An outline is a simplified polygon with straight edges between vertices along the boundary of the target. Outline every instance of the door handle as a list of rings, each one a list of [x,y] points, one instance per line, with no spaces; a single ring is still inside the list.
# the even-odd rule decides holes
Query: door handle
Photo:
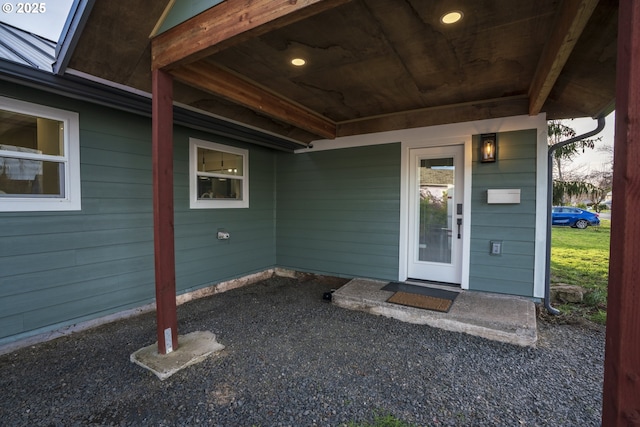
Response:
[[[458,228],[457,237],[459,240],[461,237],[461,233],[460,229],[462,222],[462,218],[457,218],[457,224]]]

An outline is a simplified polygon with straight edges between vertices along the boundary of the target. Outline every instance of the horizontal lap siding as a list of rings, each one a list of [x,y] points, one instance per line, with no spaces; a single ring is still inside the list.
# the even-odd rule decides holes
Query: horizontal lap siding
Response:
[[[35,97],[22,97],[28,101],[79,112],[82,201],[82,210],[71,212],[25,212],[0,214],[0,343],[138,306],[153,300],[154,284],[150,120],[84,103],[39,94]]]
[[[153,302],[155,295],[154,272],[151,137],[150,119],[17,87],[0,86],[2,94],[79,113],[82,193],[82,210],[73,212],[32,212],[0,213],[0,344]],[[188,137],[193,137],[248,148],[243,143],[177,127],[174,137],[176,269],[177,294],[275,266],[274,197],[275,153],[263,148],[250,147],[250,209],[190,210],[188,204]],[[231,233],[231,240],[222,242],[216,239],[217,228],[224,228]]]
[[[174,159],[175,195],[176,283],[178,294],[274,267],[275,263],[275,202],[274,198],[275,186],[275,152],[265,148],[242,144],[227,138],[180,129],[176,131]],[[249,208],[217,209],[189,209],[188,159],[189,137],[242,148],[249,149]],[[217,240],[217,232],[221,228],[230,234],[230,240]]]
[[[527,296],[533,296],[534,274],[534,251],[536,216],[536,160],[537,130],[526,130],[522,131],[499,133],[498,138],[498,161],[494,163],[478,163],[479,136],[473,137],[472,204],[470,268],[470,289]],[[517,204],[487,204],[487,189],[508,189],[515,188],[521,190],[521,202]],[[503,243],[502,256],[489,256],[490,244],[491,240],[501,240]]]
[[[280,154],[278,160],[277,211],[277,264],[283,267],[318,273],[350,277],[369,277],[393,280],[398,278],[398,258],[400,202],[399,198],[400,180],[400,143],[375,146],[308,153],[294,155]]]

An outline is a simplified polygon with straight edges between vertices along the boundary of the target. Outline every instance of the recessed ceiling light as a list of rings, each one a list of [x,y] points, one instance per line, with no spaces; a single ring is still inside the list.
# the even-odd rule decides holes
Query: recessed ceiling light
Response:
[[[291,62],[294,66],[298,66],[298,67],[302,66],[306,64],[306,62],[304,59],[300,58],[295,58],[291,60]]]
[[[460,11],[454,10],[456,11],[451,11],[444,14],[440,19],[442,23],[447,24],[453,24],[461,20],[464,16],[462,12]]]

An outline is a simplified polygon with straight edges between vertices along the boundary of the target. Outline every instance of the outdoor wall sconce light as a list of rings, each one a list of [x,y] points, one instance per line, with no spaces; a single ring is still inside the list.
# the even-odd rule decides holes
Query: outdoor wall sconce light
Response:
[[[480,159],[482,163],[495,162],[497,159],[497,134],[493,133],[491,134],[485,134],[481,135],[480,152]]]

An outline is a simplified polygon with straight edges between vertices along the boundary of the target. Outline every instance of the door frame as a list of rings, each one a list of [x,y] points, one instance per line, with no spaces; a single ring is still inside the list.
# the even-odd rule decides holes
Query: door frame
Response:
[[[409,247],[409,202],[410,198],[409,189],[411,161],[410,150],[415,149],[443,147],[454,145],[463,145],[463,173],[464,177],[463,190],[463,209],[462,240],[461,279],[460,289],[469,289],[469,279],[471,204],[472,150],[472,142],[471,135],[458,137],[432,138],[427,135],[418,140],[402,142],[401,159],[400,221],[399,256],[399,281],[406,281],[408,277]]]

